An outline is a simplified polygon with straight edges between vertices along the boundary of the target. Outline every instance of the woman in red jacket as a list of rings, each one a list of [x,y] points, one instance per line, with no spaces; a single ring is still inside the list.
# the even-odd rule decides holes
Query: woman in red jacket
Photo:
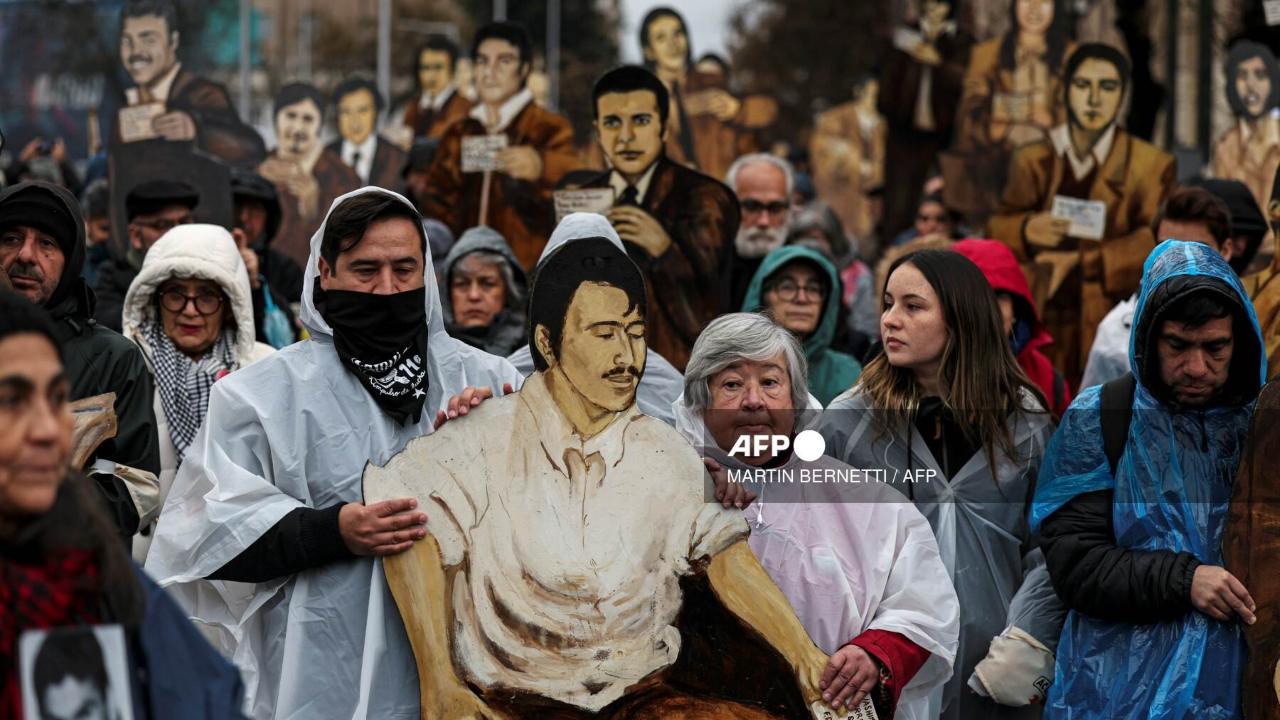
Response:
[[[951,249],[963,255],[978,266],[996,293],[1013,350],[1019,364],[1048,400],[1049,410],[1059,419],[1071,401],[1071,391],[1060,373],[1041,350],[1054,342],[1035,310],[1027,280],[1015,256],[1007,246],[997,240],[967,239],[955,243]]]

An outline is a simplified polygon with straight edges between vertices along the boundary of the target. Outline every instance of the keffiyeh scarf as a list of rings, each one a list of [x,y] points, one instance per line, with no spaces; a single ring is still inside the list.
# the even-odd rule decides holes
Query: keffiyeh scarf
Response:
[[[212,385],[234,367],[229,329],[224,329],[217,341],[201,359],[193,360],[177,348],[165,333],[158,320],[149,324],[146,335],[152,349],[156,385],[168,424],[170,440],[174,443],[179,465],[204,419],[207,412]]]

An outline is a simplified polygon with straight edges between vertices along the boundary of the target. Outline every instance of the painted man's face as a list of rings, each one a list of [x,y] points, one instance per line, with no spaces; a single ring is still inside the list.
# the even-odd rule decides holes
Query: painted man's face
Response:
[[[474,68],[476,91],[481,101],[490,105],[499,105],[518,93],[521,88],[529,67],[520,61],[519,49],[509,42],[494,37],[482,41],[476,51]]]
[[[1236,66],[1234,76],[1235,90],[1243,105],[1249,119],[1259,117],[1267,111],[1266,105],[1272,91],[1270,74],[1263,58],[1256,56],[1243,61]]]
[[[282,158],[298,160],[309,155],[315,148],[318,142],[321,114],[320,108],[310,99],[306,99],[280,109],[276,116],[276,129],[279,145],[279,154]]]
[[[1123,95],[1123,83],[1118,70],[1113,63],[1097,58],[1089,58],[1082,63],[1070,79],[1068,94],[1068,103],[1071,119],[1082,129],[1088,132],[1101,132],[1116,121]]]
[[[1021,31],[1033,34],[1043,34],[1047,32],[1054,19],[1054,0],[1017,0],[1015,7],[1015,14],[1018,27]]]
[[[374,132],[376,121],[376,104],[372,93],[366,89],[360,89],[343,96],[339,101],[337,107],[339,132],[344,139],[354,145],[360,145]]]
[[[643,174],[658,157],[663,149],[666,137],[666,131],[661,122],[656,95],[647,89],[628,92],[607,93],[598,98],[596,128],[601,148],[613,166],[626,177],[637,177]]]
[[[418,80],[420,88],[424,91],[433,94],[438,93],[448,86],[452,79],[449,53],[442,50],[425,49],[419,56],[418,71]]]
[[[616,287],[599,283],[583,283],[574,294],[567,310],[559,349],[553,365],[561,371],[578,393],[593,406],[612,412],[620,412],[633,404],[637,387],[645,366],[646,350],[644,320],[637,307],[631,307],[626,292]]]
[[[652,62],[659,68],[672,72],[684,71],[688,58],[689,45],[684,25],[679,19],[671,16],[663,16],[651,21],[647,33],[647,44],[643,51],[646,59]]]
[[[168,28],[166,20],[160,16],[146,15],[138,17],[128,17],[124,19],[120,39],[120,54],[123,65],[133,81],[140,86],[147,86],[167,73],[177,62],[178,33]]]

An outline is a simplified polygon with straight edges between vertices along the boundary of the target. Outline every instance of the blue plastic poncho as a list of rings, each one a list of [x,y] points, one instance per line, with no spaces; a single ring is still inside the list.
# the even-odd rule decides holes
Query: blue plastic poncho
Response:
[[[1221,542],[1226,523],[1232,483],[1252,413],[1253,401],[1265,378],[1266,363],[1258,323],[1248,297],[1237,277],[1212,248],[1200,243],[1166,241],[1146,259],[1129,352],[1131,373],[1138,379],[1127,443],[1113,479],[1103,449],[1099,410],[1100,387],[1087,388],[1072,403],[1050,444],[1041,469],[1030,521],[1034,530],[1050,515],[1078,495],[1101,490],[1114,490],[1112,513],[1116,544],[1126,549],[1189,552],[1205,563],[1222,566]],[[1061,633],[1054,684],[1048,696],[1045,718],[1085,718],[1214,719],[1239,717],[1239,696],[1245,645],[1237,624],[1220,622],[1194,610],[1178,621],[1138,625],[1098,620],[1072,610]],[[1163,396],[1155,350],[1156,323],[1162,311],[1189,293],[1206,289],[1221,291],[1235,309],[1236,343],[1226,402],[1203,410],[1180,410]]]

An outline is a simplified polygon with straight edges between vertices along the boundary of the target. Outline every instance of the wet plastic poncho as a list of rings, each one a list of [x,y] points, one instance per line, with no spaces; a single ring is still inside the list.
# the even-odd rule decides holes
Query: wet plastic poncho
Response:
[[[313,236],[304,286],[302,320],[312,336],[215,383],[207,418],[189,450],[166,503],[146,567],[243,671],[248,709],[252,717],[299,720],[363,718],[418,720],[419,690],[413,654],[378,560],[359,557],[259,584],[203,580],[246,549],[289,512],[298,507],[321,508],[362,499],[360,479],[367,461],[383,465],[412,439],[432,432],[433,414],[467,386],[489,386],[499,393],[505,381],[518,386],[523,380],[508,363],[450,338],[445,332],[437,284],[428,250],[425,265],[429,390],[421,422],[403,426],[392,420],[344,367],[333,348],[332,333],[313,303],[323,223]],[[365,188],[337,198],[333,207],[360,193],[384,193],[412,208],[402,196],[377,188]]]
[[[1041,457],[1053,428],[1049,413],[1020,411],[1009,419],[1017,458],[1010,458],[997,451],[997,468],[990,468],[984,451],[980,450],[948,481],[918,430],[912,424],[909,437],[901,431],[886,435],[877,431],[866,396],[856,387],[833,400],[824,413],[819,428],[826,442],[826,453],[857,469],[885,471],[888,480],[896,473],[894,487],[907,492],[931,525],[960,602],[960,635],[954,674],[941,693],[935,716],[948,720],[976,718],[1037,718],[1040,706],[1006,707],[978,695],[965,686],[977,665],[987,654],[993,638],[1014,625],[1053,651],[1066,610],[1052,588],[1042,552],[1036,546],[1026,521],[1026,509],[1031,500]],[[906,471],[916,472],[917,483],[904,483]],[[920,476],[921,470],[933,470],[933,475]],[[1035,402],[1026,396],[1027,406]]]
[[[1113,479],[1100,437],[1100,387],[1088,388],[1072,403],[1046,454],[1031,515],[1034,528],[1077,495],[1102,490],[1114,490],[1112,518],[1118,547],[1193,553],[1203,564],[1223,565],[1221,546],[1233,481],[1258,390],[1264,383],[1266,364],[1258,323],[1242,284],[1215,251],[1202,243],[1167,241],[1156,247],[1145,263],[1130,345],[1130,368],[1138,380],[1126,446]],[[1063,629],[1057,660],[1057,679],[1049,695],[1046,718],[1220,719],[1237,717],[1245,647],[1238,627],[1192,610],[1182,620],[1139,625],[1095,620],[1072,610]],[[1180,411],[1163,397],[1155,348],[1156,321],[1164,309],[1190,292],[1216,288],[1237,308],[1235,347],[1229,402],[1208,409]]]

